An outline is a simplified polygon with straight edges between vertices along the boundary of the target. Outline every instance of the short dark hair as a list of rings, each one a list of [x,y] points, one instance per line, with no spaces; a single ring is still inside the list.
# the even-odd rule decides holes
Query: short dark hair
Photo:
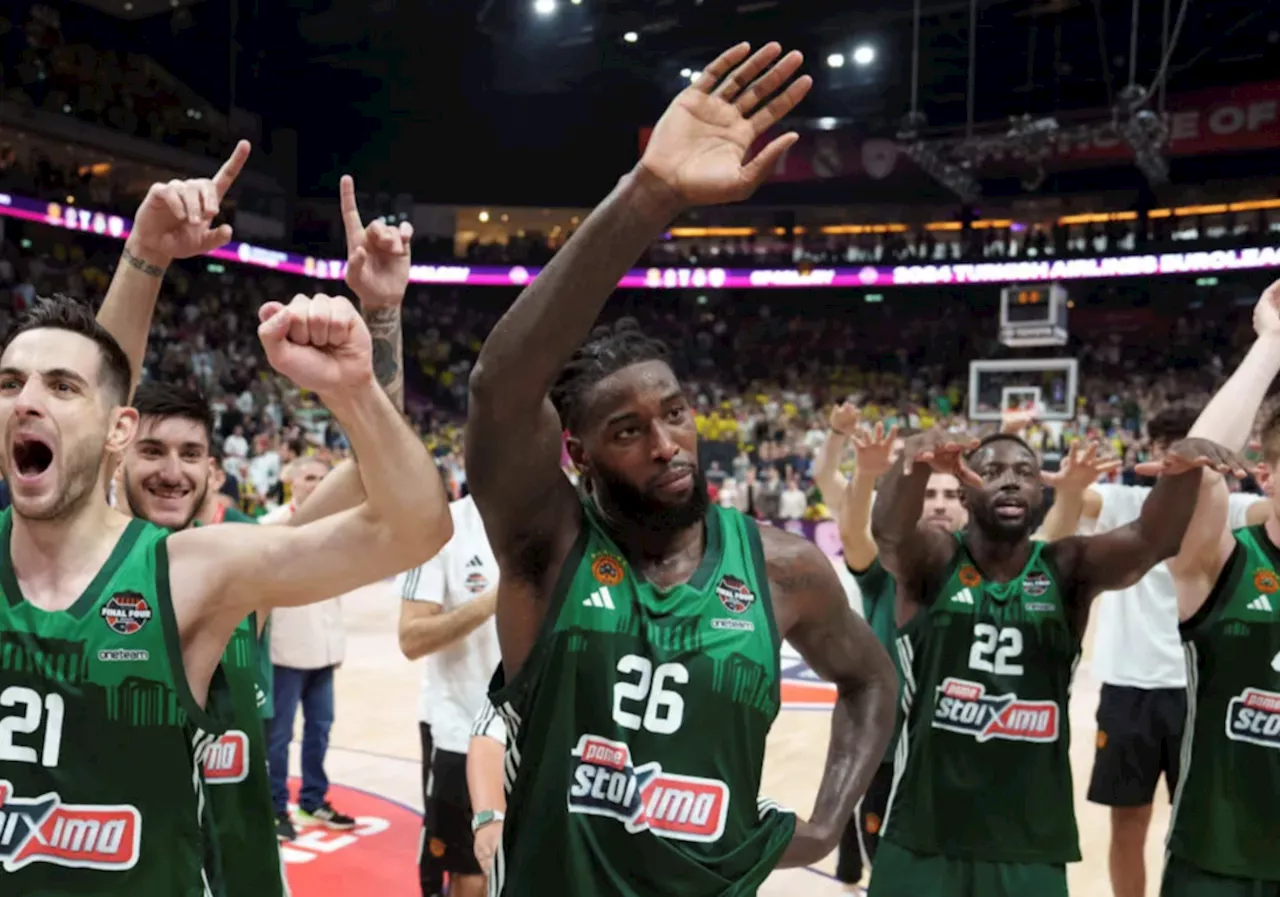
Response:
[[[601,325],[593,329],[586,343],[576,350],[561,370],[551,388],[549,395],[563,426],[574,433],[582,424],[583,399],[589,389],[601,380],[626,367],[639,363],[656,360],[669,363],[669,352],[665,343],[643,334],[634,318],[624,317],[611,326]]]
[[[18,317],[8,331],[0,348],[1,355],[19,335],[31,331],[43,329],[63,330],[78,334],[91,340],[101,349],[100,369],[102,386],[115,400],[116,405],[127,403],[132,374],[131,364],[126,354],[114,337],[98,322],[89,306],[59,293],[49,297],[38,297],[32,305]]]
[[[1164,444],[1170,444],[1186,437],[1202,411],[1204,406],[1186,402],[1182,402],[1167,407],[1152,417],[1147,424],[1147,433],[1152,441]]]
[[[132,404],[140,418],[152,417],[161,419],[178,418],[194,422],[201,425],[211,446],[213,442],[213,416],[207,400],[197,389],[181,384],[167,383],[147,380],[140,383],[135,393]]]
[[[986,447],[994,443],[1002,441],[1014,442],[1023,448],[1034,458],[1039,458],[1038,454],[1032,446],[1019,436],[1013,433],[995,432],[980,440],[979,444],[965,455],[966,458],[971,458]]]

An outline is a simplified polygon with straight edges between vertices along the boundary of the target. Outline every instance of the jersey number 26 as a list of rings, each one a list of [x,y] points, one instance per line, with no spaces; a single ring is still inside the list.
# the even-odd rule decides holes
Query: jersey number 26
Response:
[[[638,674],[638,679],[634,681],[627,679],[618,681],[613,687],[613,719],[619,726],[633,730],[643,729],[658,734],[672,734],[680,728],[683,718],[684,700],[678,693],[667,688],[668,684],[686,685],[690,679],[687,668],[679,663],[665,663],[654,668],[652,662],[643,656],[631,654],[620,658],[616,670],[620,677]]]

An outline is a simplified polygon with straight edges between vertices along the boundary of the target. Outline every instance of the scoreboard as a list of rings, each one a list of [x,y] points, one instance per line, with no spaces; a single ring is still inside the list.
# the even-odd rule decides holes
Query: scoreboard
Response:
[[[1015,347],[1060,346],[1066,344],[1068,339],[1067,321],[1069,302],[1066,291],[1059,282],[1045,285],[1012,285],[1002,290],[1000,310],[1000,340],[1005,346]]]

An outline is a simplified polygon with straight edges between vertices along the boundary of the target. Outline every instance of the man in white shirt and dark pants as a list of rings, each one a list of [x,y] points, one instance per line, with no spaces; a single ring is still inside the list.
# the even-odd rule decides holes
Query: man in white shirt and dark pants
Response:
[[[1089,801],[1111,807],[1112,833],[1109,864],[1114,897],[1142,897],[1146,894],[1144,852],[1158,780],[1163,772],[1171,800],[1177,788],[1187,704],[1186,658],[1178,629],[1177,595],[1167,564],[1160,563],[1131,588],[1098,596],[1091,670],[1101,684],[1095,761],[1088,793]],[[1052,539],[1074,531],[1084,534],[1106,532],[1136,521],[1150,488],[1096,483],[1084,493],[1078,528],[1062,517],[1062,528],[1047,518],[1044,531]],[[1146,426],[1156,460],[1172,442],[1185,438],[1202,409],[1177,404],[1155,415]],[[1265,500],[1256,512],[1248,511],[1262,496],[1240,493],[1231,495],[1229,523],[1234,530],[1266,517]],[[1061,492],[1054,510],[1062,511],[1073,503]]]
[[[420,567],[401,575],[398,583],[402,599],[399,638],[402,651],[408,659],[427,658],[420,704],[420,725],[423,747],[424,823],[420,853],[420,875],[423,897],[436,897],[443,892],[443,876],[448,872],[450,897],[480,897],[485,891],[485,878],[475,856],[472,829],[472,809],[467,787],[466,760],[473,722],[485,703],[489,681],[501,658],[493,616],[496,604],[498,567],[473,500],[468,496],[450,505],[455,533],[439,555]]]

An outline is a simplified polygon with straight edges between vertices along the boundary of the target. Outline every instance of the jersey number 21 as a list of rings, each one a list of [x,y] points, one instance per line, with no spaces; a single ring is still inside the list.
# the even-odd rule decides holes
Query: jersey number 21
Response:
[[[39,763],[46,767],[57,767],[59,758],[64,714],[64,702],[61,694],[51,693],[43,697],[33,689],[20,686],[9,686],[0,693],[0,761]],[[15,743],[15,736],[28,735],[37,731],[43,722],[44,726],[42,749]]]

